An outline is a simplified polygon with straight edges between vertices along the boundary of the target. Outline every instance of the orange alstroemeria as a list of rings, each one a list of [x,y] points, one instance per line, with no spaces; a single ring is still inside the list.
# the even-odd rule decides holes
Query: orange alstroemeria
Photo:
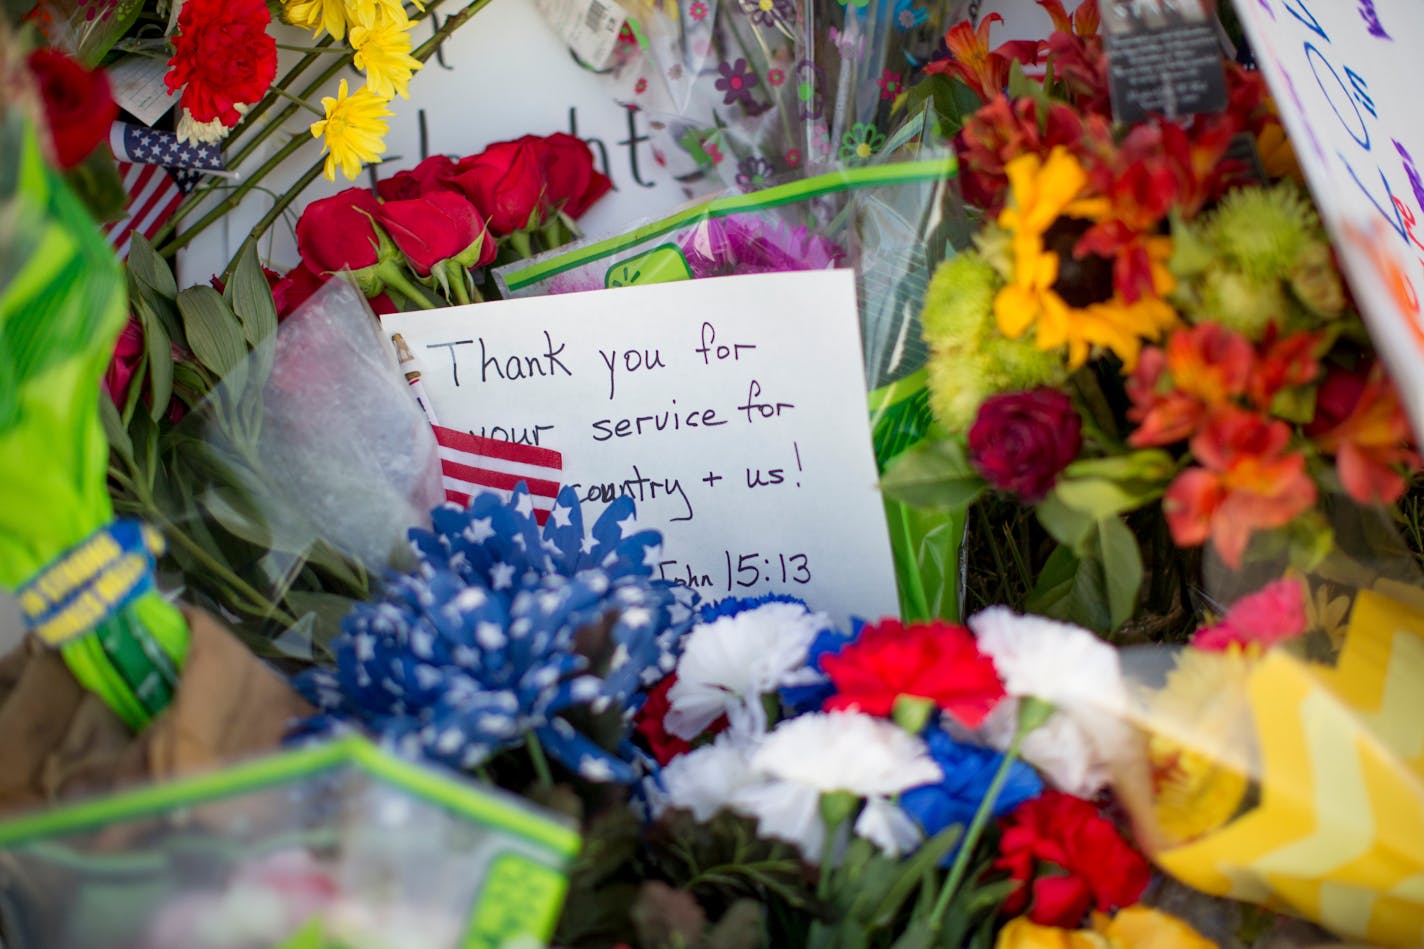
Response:
[[[1070,17],[1061,0],[1037,0],[1039,6],[1048,13],[1053,22],[1055,31],[1074,34],[1081,37],[1096,36],[1099,29],[1100,17],[1097,0],[1083,0]]]
[[[1304,454],[1289,450],[1291,430],[1285,423],[1231,405],[1212,412],[1189,445],[1200,466],[1183,471],[1168,488],[1162,505],[1174,542],[1180,546],[1196,546],[1210,540],[1228,567],[1238,569],[1253,531],[1282,527],[1315,504],[1317,487],[1307,473]]]
[[[1277,338],[1275,325],[1268,328],[1266,337],[1260,345],[1260,359],[1249,381],[1248,394],[1253,404],[1262,411],[1268,411],[1277,394],[1285,390],[1314,383],[1321,372],[1317,353],[1325,339],[1324,334],[1303,332]]]
[[[1412,448],[1410,428],[1394,387],[1377,364],[1367,378],[1358,399],[1349,415],[1318,437],[1315,441],[1323,452],[1335,456],[1337,469],[1343,486],[1352,499],[1365,504],[1392,504],[1402,496],[1408,486],[1399,469],[1417,469],[1421,463],[1419,454]]]
[[[1012,65],[1015,61],[1028,65],[1037,64],[1040,44],[1033,41],[1016,41],[1005,43],[992,51],[989,46],[990,25],[1004,20],[999,13],[992,13],[982,19],[977,29],[968,21],[963,21],[950,28],[944,38],[951,58],[932,61],[925,68],[926,74],[945,74],[959,79],[986,103],[1002,92],[1007,84]]]
[[[1252,383],[1256,368],[1256,354],[1246,338],[1212,322],[1173,332],[1164,350],[1147,350],[1127,386],[1133,405],[1128,417],[1140,424],[1129,440],[1134,447],[1166,445],[1188,438],[1195,433],[1210,409],[1227,404],[1244,394]]]

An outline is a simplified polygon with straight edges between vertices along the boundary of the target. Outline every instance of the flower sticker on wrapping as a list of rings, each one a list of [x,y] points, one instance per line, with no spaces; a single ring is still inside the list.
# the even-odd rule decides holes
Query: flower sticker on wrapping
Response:
[[[810,60],[802,60],[796,64],[794,72],[796,87],[798,117],[804,119],[817,119],[821,117],[824,104],[826,77],[825,71]]]
[[[739,186],[746,190],[755,190],[765,187],[775,172],[774,166],[765,158],[758,156],[750,156],[739,161],[736,181]]]
[[[433,512],[434,531],[411,531],[420,563],[414,573],[391,578],[379,600],[358,605],[342,623],[342,634],[332,645],[337,668],[315,670],[299,678],[299,689],[331,718],[359,722],[409,754],[418,754],[460,769],[474,768],[497,752],[536,738],[552,758],[588,780],[630,782],[636,778],[633,766],[578,731],[562,714],[575,707],[628,707],[643,687],[659,680],[676,665],[675,647],[692,620],[695,594],[687,588],[649,578],[662,541],[657,531],[636,531],[632,498],[621,498],[609,505],[586,536],[576,492],[564,488],[542,532],[534,520],[528,495],[521,484],[509,503],[494,494],[479,495],[467,510],[446,504]],[[601,631],[592,645],[574,638],[595,628]]]
[[[882,148],[886,141],[886,136],[869,123],[855,123],[842,137],[839,155],[842,161],[852,164],[864,164]]]
[[[753,23],[766,28],[784,28],[794,22],[796,10],[792,0],[740,0],[741,9]]]
[[[752,91],[758,83],[758,77],[744,58],[738,58],[731,62],[723,62],[718,65],[720,76],[714,83],[715,88],[724,94],[723,105],[741,104],[746,108],[754,108],[756,104]]]

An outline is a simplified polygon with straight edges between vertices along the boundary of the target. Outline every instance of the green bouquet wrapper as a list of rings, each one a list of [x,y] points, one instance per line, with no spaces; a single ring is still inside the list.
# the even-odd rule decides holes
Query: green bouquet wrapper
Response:
[[[105,479],[109,452],[100,411],[115,411],[100,393],[100,382],[125,319],[124,277],[117,260],[77,198],[42,157],[34,127],[16,110],[0,114],[0,498],[0,589],[17,590],[114,519]],[[131,728],[139,729],[169,703],[188,643],[188,628],[180,612],[152,590],[142,594],[92,629],[57,644],[76,679],[107,702]]]

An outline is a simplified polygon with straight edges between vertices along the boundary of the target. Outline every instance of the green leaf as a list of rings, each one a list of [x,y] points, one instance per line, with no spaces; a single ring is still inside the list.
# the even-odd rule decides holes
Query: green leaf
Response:
[[[288,593],[285,600],[294,615],[303,618],[308,614],[314,615],[313,642],[322,651],[327,651],[327,645],[339,634],[341,621],[351,610],[355,604],[353,600],[332,594],[319,592],[293,590]]]
[[[141,299],[134,304],[143,330],[151,401],[150,416],[156,423],[166,414],[172,394],[173,378],[173,363],[171,341],[162,323],[148,303]]]
[[[894,922],[904,903],[924,881],[938,882],[937,867],[954,848],[963,835],[963,829],[957,825],[951,825],[920,846],[914,855],[902,863],[903,870],[891,887],[879,901],[874,914],[868,919],[872,928],[886,928]]]
[[[224,294],[242,324],[246,340],[250,345],[255,346],[275,333],[277,326],[277,315],[271,290],[257,257],[256,244],[247,244],[235,263]]]
[[[223,528],[235,536],[260,548],[272,547],[272,535],[257,512],[237,497],[237,492],[214,490],[204,491],[199,503]]]
[[[178,290],[174,276],[168,265],[156,252],[149,241],[141,233],[133,233],[127,266],[130,274],[167,299],[174,300],[178,295]]]
[[[1052,537],[1078,555],[1085,554],[1097,520],[1090,515],[1065,503],[1054,489],[1035,509],[1039,521]]]
[[[1111,621],[1101,561],[1093,557],[1080,559],[1068,547],[1059,547],[1053,551],[1041,572],[1034,590],[1025,601],[1024,610],[1101,632],[1109,631]]]
[[[177,301],[189,347],[204,366],[221,376],[226,375],[248,354],[243,332],[236,317],[218,293],[211,287],[199,285],[184,290],[178,294]]]
[[[1135,535],[1119,517],[1108,517],[1099,522],[1097,534],[1099,551],[1106,589],[1111,625],[1114,630],[1131,617],[1135,611],[1143,573],[1141,554]]]
[[[882,490],[890,497],[915,507],[955,510],[965,509],[983,493],[988,485],[969,463],[963,438],[952,438],[941,441],[925,443],[906,450],[892,462],[881,482]]]
[[[112,450],[117,453],[132,467],[134,462],[133,447],[130,437],[123,425],[117,408],[106,391],[100,390],[100,415],[106,437]]]

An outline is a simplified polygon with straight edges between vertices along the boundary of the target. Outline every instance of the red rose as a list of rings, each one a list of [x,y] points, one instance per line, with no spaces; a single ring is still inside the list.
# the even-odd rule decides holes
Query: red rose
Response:
[[[460,268],[490,263],[496,248],[477,210],[463,195],[452,191],[434,191],[421,197],[407,200],[388,201],[378,207],[378,220],[418,275],[427,278],[434,269],[445,261],[453,259]]]
[[[1004,911],[1012,916],[1021,913],[1028,902],[1028,918],[1039,925],[1076,928],[1090,909],[1107,912],[1137,903],[1152,875],[1147,861],[1121,837],[1112,823],[1101,816],[1091,803],[1051,789],[1021,805],[1002,822],[1003,831],[995,867],[1008,872],[1019,885],[1004,901]]]
[[[936,621],[905,626],[895,619],[884,619],[878,624],[865,626],[854,641],[835,654],[828,654],[821,658],[821,667],[833,685],[836,693],[825,701],[825,711],[857,710],[871,715],[890,716],[900,695],[927,699],[967,727],[976,728],[1005,694],[993,660],[978,651],[975,637],[962,625]]]
[[[382,236],[374,223],[381,212],[381,206],[369,192],[361,188],[349,188],[330,197],[317,200],[307,206],[295,227],[298,249],[303,261],[315,274],[326,274],[344,269],[359,270],[376,265],[381,257]]]
[[[473,202],[495,234],[503,236],[541,224],[548,210],[539,142],[535,136],[526,136],[518,140],[492,144],[479,154],[467,157],[458,164],[453,184]]]
[[[982,403],[968,434],[969,457],[972,464],[995,488],[1018,495],[1028,503],[1036,503],[1051,489],[1058,475],[1076,456],[1081,446],[1081,420],[1068,397],[1056,389],[1041,387],[1030,391],[997,395]]]
[[[427,158],[409,171],[398,172],[390,178],[379,180],[376,185],[377,194],[383,201],[408,200],[438,190],[454,190],[453,179],[456,173],[456,162],[444,155],[434,155]]]
[[[290,315],[303,303],[324,286],[325,278],[311,269],[304,261],[282,276],[263,268],[271,287],[279,321]]]
[[[693,743],[669,732],[664,723],[670,708],[668,693],[678,680],[676,674],[670,674],[658,682],[648,693],[646,702],[634,717],[634,730],[644,741],[659,765],[666,765],[675,758],[690,751]],[[707,728],[705,735],[715,735],[726,729],[730,724],[723,714]]]
[[[38,83],[54,148],[54,157],[61,168],[67,169],[78,165],[107,137],[118,114],[118,107],[113,98],[107,76],[100,70],[88,71],[58,49],[44,48],[29,53],[27,63]]]
[[[145,353],[145,339],[141,324],[131,317],[118,337],[112,359],[103,379],[103,387],[117,407],[122,411],[127,399],[130,383]]]
[[[173,36],[174,55],[164,82],[171,93],[183,89],[180,104],[198,123],[217,121],[230,128],[242,117],[236,106],[254,104],[262,99],[275,77],[277,60],[275,40],[265,32],[271,18],[264,0],[186,0],[178,17],[178,33]]]
[[[546,199],[553,208],[561,210],[571,218],[577,219],[596,201],[612,189],[612,183],[608,177],[594,168],[593,154],[588,144],[575,136],[560,132],[544,139],[543,167],[546,184]]]

